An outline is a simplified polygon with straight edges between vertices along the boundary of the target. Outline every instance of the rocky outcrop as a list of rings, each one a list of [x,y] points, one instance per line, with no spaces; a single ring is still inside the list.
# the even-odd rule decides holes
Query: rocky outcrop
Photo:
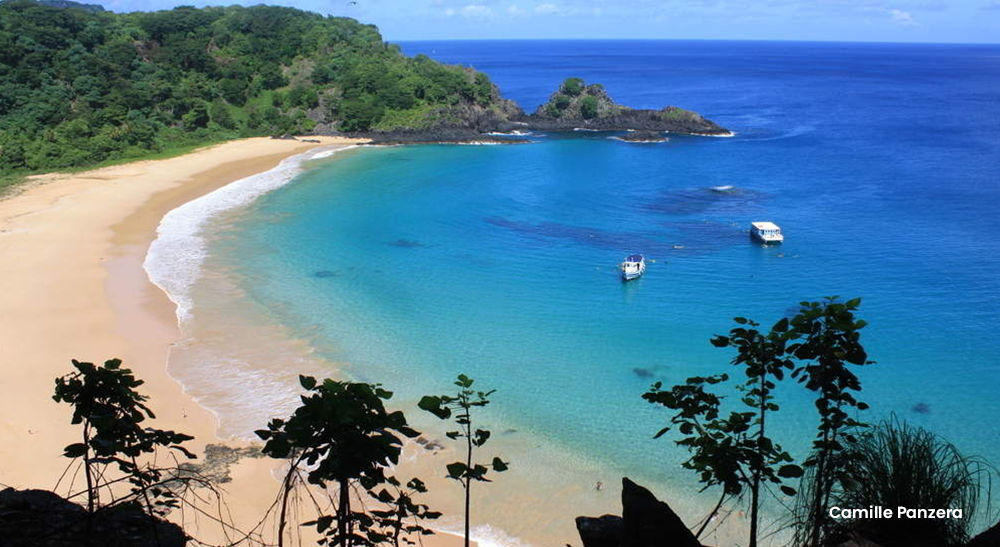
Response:
[[[571,131],[577,129],[600,131],[634,131],[621,139],[633,142],[664,142],[663,132],[698,135],[729,136],[731,132],[694,112],[671,106],[658,110],[633,109],[616,103],[600,84],[585,85],[582,80],[571,78],[566,80],[547,102],[529,116],[513,101],[502,97],[498,88],[493,84],[490,100],[485,104],[467,101],[429,111],[410,128],[388,128],[350,135],[369,138],[376,144],[465,143],[523,143],[522,139],[507,139],[487,133],[521,131]],[[315,132],[319,134],[337,134],[336,124],[321,122]]]
[[[638,485],[627,478],[623,478],[622,502],[623,510],[623,535],[626,545],[633,547],[700,547],[700,543],[671,508],[665,503],[659,500],[647,489]]]
[[[4,547],[103,547],[125,545],[132,547],[185,547],[188,538],[181,528],[172,523],[149,517],[136,504],[103,508],[90,515],[82,507],[63,498],[52,492],[43,490],[17,490],[8,488],[0,492],[0,544]]]
[[[584,547],[701,547],[700,543],[671,508],[666,503],[659,500],[647,489],[635,483],[627,478],[623,478],[622,501],[623,512],[621,517],[613,515],[605,515],[601,517],[577,517],[576,524]]]
[[[1000,547],[1000,521],[997,524],[973,538],[965,547]]]
[[[576,526],[584,547],[618,547],[622,546],[623,530],[623,518],[615,515],[604,515],[600,517],[586,517],[582,516],[576,518]]]
[[[642,130],[651,131],[666,131],[675,133],[718,136],[731,135],[730,131],[692,111],[672,106],[659,110],[634,109],[615,103],[600,84],[584,85],[582,80],[570,78],[561,85],[559,90],[552,94],[547,102],[539,107],[533,114],[522,119],[531,128],[537,130],[561,130],[586,129],[608,131]]]
[[[656,131],[644,131],[633,131],[617,138],[622,141],[636,143],[654,143],[665,142],[669,140],[660,132]]]

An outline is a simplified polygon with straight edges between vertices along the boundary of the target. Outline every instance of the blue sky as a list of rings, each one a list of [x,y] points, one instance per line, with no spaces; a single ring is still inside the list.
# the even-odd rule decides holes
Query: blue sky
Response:
[[[444,39],[635,38],[679,39],[737,39],[1000,43],[1000,0],[636,0],[621,2],[610,0],[356,0],[272,0],[264,3],[292,6],[325,14],[342,15],[378,25],[387,40]],[[84,0],[117,11],[168,9],[177,5],[200,5],[257,4],[262,2],[151,0]]]

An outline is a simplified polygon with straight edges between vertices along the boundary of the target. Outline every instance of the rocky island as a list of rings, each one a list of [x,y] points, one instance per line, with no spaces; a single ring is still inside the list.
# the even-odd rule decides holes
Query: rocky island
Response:
[[[589,129],[603,131],[625,131],[629,130],[719,136],[729,136],[730,131],[692,111],[669,105],[661,110],[633,109],[616,103],[601,84],[587,84],[580,78],[567,78],[558,90],[526,120],[530,127],[542,130],[560,130]]]

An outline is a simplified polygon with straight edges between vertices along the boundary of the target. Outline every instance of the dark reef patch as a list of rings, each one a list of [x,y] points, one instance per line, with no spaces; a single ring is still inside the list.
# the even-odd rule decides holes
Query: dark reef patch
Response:
[[[757,210],[760,204],[767,200],[767,195],[757,191],[735,187],[722,191],[717,190],[723,186],[691,188],[673,190],[661,193],[650,201],[642,205],[644,209],[658,213],[676,216],[684,216],[709,213],[716,214],[742,214]]]
[[[388,243],[388,245],[393,247],[411,249],[420,248],[424,248],[428,247],[427,245],[417,241],[406,239],[401,238],[394,241]]]
[[[912,411],[921,414],[929,414],[931,411],[930,407],[927,403],[919,402],[912,407]]]
[[[486,217],[485,222],[524,235],[541,239],[555,239],[569,241],[599,249],[626,252],[633,250],[640,251],[649,256],[662,255],[672,251],[672,245],[655,234],[626,232],[615,232],[551,222],[533,223],[517,221],[501,217]]]
[[[335,277],[338,275],[338,271],[325,270],[320,270],[313,273],[313,277],[320,278],[328,278]]]

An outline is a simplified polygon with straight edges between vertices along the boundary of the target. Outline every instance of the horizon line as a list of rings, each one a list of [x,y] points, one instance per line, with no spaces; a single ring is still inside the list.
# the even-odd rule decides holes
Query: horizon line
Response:
[[[427,38],[391,39],[383,36],[383,41],[391,43],[396,42],[502,42],[519,41],[523,42],[542,41],[608,41],[623,41],[638,42],[642,41],[703,42],[744,42],[767,43],[804,43],[827,44],[892,45],[943,45],[966,46],[1000,46],[1000,42],[968,42],[924,41],[832,40],[774,39],[746,38]]]

